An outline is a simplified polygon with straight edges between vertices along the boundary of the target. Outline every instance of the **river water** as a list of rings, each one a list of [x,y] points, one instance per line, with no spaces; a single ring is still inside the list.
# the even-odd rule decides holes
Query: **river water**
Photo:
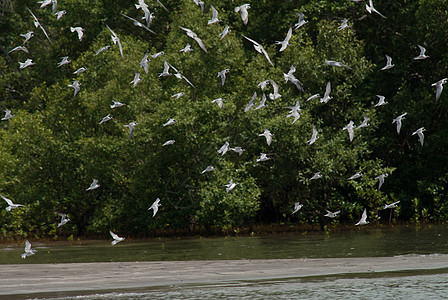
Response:
[[[110,246],[110,241],[86,241],[41,243],[29,239],[38,253],[24,260],[19,257],[24,247],[11,244],[0,245],[0,264],[68,263],[81,262],[196,260],[280,259],[289,258],[382,257],[386,256],[448,254],[448,226],[444,225],[437,226],[386,228],[379,229],[359,228],[349,231],[329,233],[304,233],[258,236],[203,238],[198,237],[177,239],[170,238],[143,240],[126,240],[114,246]],[[448,269],[439,270],[423,270],[399,273],[395,272],[358,275],[359,276],[339,275],[279,280],[268,280],[220,284],[171,286],[134,290],[125,290],[84,295],[80,292],[74,296],[67,294],[41,296],[47,299],[234,299],[319,299],[340,298],[353,299],[361,297],[369,299],[440,299],[445,297],[448,291]]]

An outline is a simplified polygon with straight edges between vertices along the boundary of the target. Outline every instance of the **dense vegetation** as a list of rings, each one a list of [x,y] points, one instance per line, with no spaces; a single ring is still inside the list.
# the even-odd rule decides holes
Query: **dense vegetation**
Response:
[[[41,236],[102,234],[111,229],[123,234],[146,235],[162,230],[233,229],[251,224],[294,223],[307,224],[356,223],[365,207],[371,224],[389,219],[389,213],[381,210],[387,202],[401,201],[394,213],[394,220],[408,222],[446,222],[448,218],[448,94],[444,91],[436,102],[434,83],[447,76],[448,0],[374,0],[375,8],[388,18],[368,13],[363,1],[336,0],[292,1],[252,1],[247,26],[233,9],[244,2],[217,0],[205,3],[205,12],[191,0],[161,0],[168,12],[156,0],[145,0],[155,17],[150,27],[156,34],[134,25],[124,14],[140,21],[144,13],[130,1],[60,0],[56,9],[68,12],[57,21],[50,5],[40,9],[40,2],[25,0],[7,0],[0,3],[0,105],[2,110],[10,109],[15,117],[0,122],[0,194],[25,206],[8,212],[3,208],[0,213],[0,234],[4,237],[33,234]],[[258,84],[268,78],[278,84],[281,97],[274,100],[268,96],[274,91],[271,83],[266,86],[266,106],[256,110],[263,93]],[[298,20],[297,12],[303,13],[308,22],[293,32],[287,48],[281,52],[275,42],[281,41]],[[304,91],[283,79],[293,63]],[[161,75],[165,60],[195,86],[182,78]],[[344,128],[351,121],[358,126],[365,117],[369,118],[367,127],[355,129],[353,142]],[[22,34],[32,30],[35,34],[25,45],[30,53],[10,50],[23,44]],[[273,67],[253,46],[244,36],[262,44],[273,63]],[[317,92],[322,98],[329,81],[332,99],[325,103],[316,99],[304,101]],[[295,123],[285,107],[293,105],[300,100],[300,117]],[[139,65],[145,55],[164,51],[163,55],[149,58],[147,74]],[[179,26],[193,30],[204,43],[206,52]],[[66,212],[72,221],[57,229],[58,212]],[[227,141],[231,148],[244,148],[241,155],[230,149],[224,156],[217,152]],[[155,217],[146,209],[159,197],[162,205]],[[34,23],[28,7],[47,31],[51,43]],[[413,60],[419,53],[418,45],[425,46],[430,59]],[[406,111],[399,135],[392,120]],[[217,9],[220,22],[207,25],[212,16],[210,3]],[[324,217],[325,209],[342,211],[335,220]],[[115,32],[122,44],[123,58],[107,27]],[[423,147],[414,132],[421,127],[426,129]],[[393,69],[380,70],[386,63],[386,55],[392,56]],[[261,134],[267,128],[273,134],[270,146]],[[309,146],[313,125],[317,129],[319,139]],[[388,105],[376,107],[377,95],[384,95]],[[82,41],[69,27],[85,28]],[[325,60],[339,61],[351,68],[329,66]],[[32,58],[35,64],[19,70],[19,63]],[[224,86],[216,74],[229,68]],[[82,84],[76,97],[70,85],[76,80]],[[253,108],[244,112],[255,91],[258,95]],[[98,179],[99,189],[86,191],[93,179]],[[68,56],[72,63],[56,67],[63,56]],[[299,212],[291,215],[295,201],[304,205]],[[134,72],[140,72],[141,81],[133,88]],[[343,18],[348,18],[349,28],[338,30]],[[376,177],[388,173],[380,190]],[[137,122],[131,138],[126,124]],[[266,153],[271,160],[256,162],[261,153]],[[231,180],[238,185],[227,193],[226,184]],[[231,32],[221,39],[220,33],[230,25]],[[188,43],[192,45],[193,52],[180,52]],[[223,97],[222,109],[211,100]],[[111,109],[112,100],[127,105]],[[346,179],[358,172],[364,176],[354,180]],[[84,73],[72,74],[82,66],[88,69]],[[113,120],[98,124],[109,113]],[[97,50],[108,45],[112,47],[96,55]],[[215,171],[201,173],[210,164]],[[172,117],[176,124],[163,126]],[[322,178],[309,180],[318,171]],[[175,140],[174,144],[162,146],[167,140]],[[178,98],[171,96],[181,92],[186,94]]]

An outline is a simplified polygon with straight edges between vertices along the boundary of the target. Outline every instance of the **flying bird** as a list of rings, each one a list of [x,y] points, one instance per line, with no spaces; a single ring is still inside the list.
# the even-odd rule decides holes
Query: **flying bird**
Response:
[[[254,103],[257,97],[257,93],[255,91],[250,101],[246,106],[244,110],[244,112],[248,112],[254,105]]]
[[[343,29],[351,27],[352,26],[348,25],[348,19],[345,19],[341,20],[342,24],[338,27],[338,31],[343,30]]]
[[[259,136],[264,136],[266,139],[267,145],[270,145],[272,141],[272,136],[274,135],[270,132],[271,131],[265,128],[263,133],[259,134]]]
[[[88,68],[82,67],[72,73],[73,74],[77,75],[78,74],[85,72],[87,69]]]
[[[93,190],[98,188],[101,186],[98,184],[98,180],[97,179],[93,179],[92,183],[90,185],[86,190],[87,191]]]
[[[380,69],[382,70],[386,70],[391,68],[395,66],[392,63],[392,58],[390,56],[386,55],[385,55],[387,60],[386,65],[382,68]]]
[[[384,183],[385,178],[389,175],[386,173],[385,173],[380,175],[374,178],[377,179],[378,179],[379,183],[378,188],[379,191],[380,189]]]
[[[129,139],[130,139],[135,129],[135,126],[139,125],[138,124],[137,122],[133,121],[132,122],[126,125],[122,125],[125,127],[129,128],[128,140]]]
[[[253,45],[256,51],[264,55],[268,61],[272,66],[274,66],[271,60],[270,59],[268,54],[264,48],[257,42],[243,35],[246,39],[253,43]]]
[[[154,54],[150,55],[151,57],[155,59],[156,58],[165,54],[162,50],[161,52],[158,52]]]
[[[167,122],[163,124],[163,127],[169,126],[174,124],[178,121],[174,120],[176,119],[170,118]]]
[[[23,51],[27,53],[29,53],[28,49],[26,47],[22,46],[18,46],[14,48],[7,53],[9,53],[17,51]]]
[[[61,58],[62,59],[57,65],[57,67],[61,67],[63,65],[71,63],[71,59],[70,61],[68,56],[66,56]]]
[[[162,72],[162,73],[159,74],[158,77],[167,76],[169,76],[173,74],[169,73],[170,65],[165,59],[164,64],[164,68]]]
[[[278,86],[273,80],[269,79],[269,81],[273,88],[273,93],[270,93],[269,96],[270,99],[273,100],[280,98],[282,96],[279,92],[279,88]]]
[[[227,193],[234,189],[236,187],[237,183],[233,183],[233,180],[231,180],[225,185],[226,187],[226,191]]]
[[[320,138],[317,136],[318,132],[315,126],[313,124],[313,128],[312,135],[311,139],[307,141],[309,145],[313,145],[311,144],[315,143],[316,140]]]
[[[373,5],[373,1],[371,0],[369,0],[369,4],[366,3],[365,6],[367,11],[371,14],[373,12],[374,12],[381,16],[381,17],[386,18],[385,16],[380,13],[380,12],[375,9]]]
[[[364,115],[364,118],[361,124],[356,127],[355,129],[359,129],[361,128],[370,126],[370,124],[368,122],[370,118],[368,116]]]
[[[244,4],[242,5],[237,7],[236,6],[234,10],[236,13],[240,12],[241,18],[244,24],[247,25],[248,21],[248,9],[250,9],[250,4]]]
[[[408,114],[406,112],[402,114],[397,117],[398,118],[393,119],[392,124],[395,123],[396,123],[397,132],[399,135],[401,128],[402,124],[402,120],[406,118],[404,117]]]
[[[191,30],[187,28],[185,28],[181,26],[178,27],[185,31],[188,37],[192,38],[196,41],[203,51],[207,52],[207,50],[202,40],[198,37],[196,33],[195,33]]]
[[[149,65],[147,64],[151,61],[148,58],[149,53],[145,53],[144,57],[143,58],[140,63],[140,67],[144,69],[145,73],[148,74],[149,70]]]
[[[301,83],[294,75],[296,69],[294,64],[292,64],[288,73],[283,73],[285,81],[286,82],[290,81],[292,83],[296,86],[299,91],[304,92],[304,90]]]
[[[292,213],[293,214],[299,211],[303,206],[303,205],[298,202],[295,202],[294,205],[294,209]]]
[[[199,6],[200,7],[203,14],[204,14],[205,10],[205,3],[203,1],[199,0],[193,0],[195,4]]]
[[[413,58],[415,60],[421,60],[429,58],[429,56],[425,55],[426,50],[423,46],[419,45],[418,46],[420,50],[420,54],[418,56]]]
[[[106,122],[111,120],[112,118],[109,113],[107,116],[103,117],[101,121],[100,120],[99,124],[102,124]]]
[[[202,174],[207,173],[205,172],[210,172],[215,170],[215,167],[214,167],[210,165],[206,167],[201,173]]]
[[[175,143],[175,140],[169,140],[165,142],[162,146],[165,147],[163,146],[171,145]]]
[[[418,129],[414,132],[411,134],[413,135],[417,134],[419,138],[419,140],[422,146],[423,146],[424,140],[424,136],[423,131],[425,131],[425,129],[426,128],[422,127]]]
[[[353,124],[355,123],[351,120],[350,119],[349,125],[348,123],[345,127],[344,126],[342,130],[347,130],[347,131],[349,134],[349,139],[351,143],[354,137],[354,129],[357,127]]]
[[[267,106],[266,103],[266,99],[267,101],[265,93],[263,91],[262,96],[262,97],[260,102],[258,106],[253,109],[256,110],[257,110]]]
[[[112,100],[113,104],[109,106],[111,107],[109,108],[113,108],[111,109],[119,107],[126,105],[127,104],[120,103],[122,102]]]
[[[225,69],[219,72],[218,73],[217,78],[221,77],[219,78],[221,78],[222,87],[224,85],[226,78],[226,74],[231,70],[229,69]]]
[[[320,172],[319,171],[315,173],[309,180],[316,180],[322,178],[322,176]]]
[[[185,95],[185,93],[184,92],[180,92],[178,93],[177,93],[171,96],[173,98],[179,99],[181,97]]]
[[[384,208],[382,209],[392,209],[397,207],[397,204],[401,201],[397,201],[389,204],[385,204]]]
[[[137,85],[142,79],[140,79],[140,73],[135,71],[133,72],[135,73],[134,76],[133,80],[129,83],[134,85],[133,86],[134,89]]]
[[[226,141],[217,152],[220,154],[221,154],[221,156],[225,155],[226,153],[229,149],[229,143]]]
[[[0,120],[4,121],[12,118],[13,117],[15,116],[11,113],[11,110],[7,109],[3,111],[5,112],[5,114],[3,118]]]
[[[183,52],[184,53],[193,51],[193,49],[189,43],[187,43],[187,44],[183,49],[179,50],[179,52]]]
[[[23,45],[29,41],[34,35],[34,32],[32,31],[30,31],[24,34],[21,34],[19,35],[25,38],[25,42],[24,40]]]
[[[385,96],[380,95],[376,95],[379,99],[377,103],[373,106],[376,107],[377,107],[388,104],[385,100]]]
[[[282,41],[276,41],[276,43],[274,44],[281,45],[281,47],[279,51],[280,52],[284,51],[290,44],[289,43],[290,38],[291,40],[292,34],[292,27],[290,27],[284,40]]]
[[[24,253],[20,256],[24,259],[29,256],[33,255],[38,251],[36,250],[31,248],[31,244],[28,239],[27,241],[26,239]]]
[[[71,32],[75,32],[79,35],[78,36],[79,41],[82,41],[84,33],[84,29],[81,27],[70,27]]]
[[[75,98],[77,94],[80,90],[80,87],[81,85],[78,80],[74,80],[72,84],[66,85],[69,87],[73,88],[74,90],[74,96]]]
[[[124,237],[120,237],[116,234],[111,231],[110,230],[110,234],[114,240],[111,243],[111,245],[114,245],[126,239]]]
[[[340,210],[333,212],[332,212],[328,210],[326,210],[327,214],[323,215],[330,218],[335,218],[340,212]]]
[[[353,180],[359,178],[363,176],[361,172],[358,172],[356,173],[347,179],[348,180]]]
[[[237,153],[241,156],[245,150],[246,149],[244,149],[241,147],[229,147],[229,151],[230,150]]]
[[[271,159],[271,158],[266,156],[268,155],[264,153],[260,153],[260,157],[256,159],[256,162],[261,162],[266,161]]]
[[[328,82],[326,86],[326,90],[324,94],[323,98],[320,99],[320,102],[323,103],[329,103],[327,102],[333,98],[333,97],[330,96],[331,90],[331,82]]]
[[[355,224],[356,226],[361,225],[366,225],[370,222],[367,221],[367,214],[366,209],[364,209],[363,213],[359,222]]]
[[[35,65],[35,63],[31,60],[33,59],[27,59],[26,61],[22,63],[23,62],[19,62],[19,69],[21,69],[21,70],[29,66]]]
[[[143,25],[142,23],[122,13],[120,13],[122,16],[132,21],[135,26],[142,28],[153,34],[156,34],[156,32],[155,32],[149,28],[149,24],[151,23],[152,19],[152,14],[150,14],[148,10],[144,10],[148,26]]]
[[[436,102],[439,99],[443,90],[443,86],[448,80],[448,78],[444,78],[434,83],[430,86],[436,86]]]
[[[331,60],[325,60],[325,64],[326,64],[330,66],[337,67],[342,67],[350,69],[353,69],[348,66],[340,62]]]
[[[320,96],[320,94],[313,94],[313,95],[307,98],[306,100],[307,101],[305,102],[310,101],[314,99],[318,99]]]
[[[101,48],[97,50],[96,54],[94,55],[96,56],[100,53],[110,48],[112,46],[108,45],[106,46]]]
[[[297,23],[295,24],[294,25],[294,30],[296,30],[307,23],[309,22],[304,20],[305,17],[304,14],[299,12],[294,12],[298,15],[299,19]]]
[[[219,35],[220,36],[221,36],[220,40],[221,40],[230,32],[232,31],[230,30],[228,25],[226,25],[224,29]]]
[[[226,100],[222,98],[218,98],[211,101],[213,103],[217,103],[218,107],[221,108],[223,107],[223,101]]]
[[[65,16],[66,12],[65,10],[61,10],[61,11],[56,12],[53,14],[57,16],[57,20],[61,19],[64,14]]]
[[[1,197],[7,202],[8,206],[7,208],[6,206],[6,210],[8,211],[12,211],[10,210],[15,209],[19,207],[23,207],[25,205],[20,204],[16,204],[12,202],[13,201],[7,198],[2,195],[0,195],[0,197]]]
[[[211,5],[212,13],[212,19],[208,20],[208,25],[222,21],[218,19],[218,12],[213,5]]]
[[[46,31],[43,26],[42,26],[37,18],[28,7],[25,8],[29,11],[32,16],[34,20],[33,22],[36,28],[40,28],[43,32],[46,37],[50,43],[50,44],[52,43]]]
[[[159,206],[161,206],[160,201],[160,200],[158,197],[153,203],[148,209],[148,210],[153,209],[153,217],[157,214]]]
[[[111,33],[112,34],[111,36],[112,42],[116,45],[118,44],[119,49],[120,53],[120,54],[124,59],[122,45],[120,40],[114,31],[107,25],[106,26]]]
[[[69,219],[65,213],[58,213],[58,214],[61,218],[61,219],[57,226],[59,229],[59,227],[64,225],[70,221],[70,217]]]

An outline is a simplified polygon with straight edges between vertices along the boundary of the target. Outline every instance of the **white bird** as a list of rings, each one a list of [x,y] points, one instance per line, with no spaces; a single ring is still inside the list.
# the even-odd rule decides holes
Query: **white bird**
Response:
[[[70,27],[71,32],[75,32],[79,35],[78,36],[79,41],[82,41],[84,33],[84,29],[81,27]]]
[[[315,143],[316,140],[320,138],[317,136],[318,132],[315,126],[313,124],[313,128],[312,135],[311,139],[307,141],[309,145],[313,145],[311,144]]]
[[[293,125],[301,116],[301,115],[298,110],[294,110],[292,111],[286,116],[287,118],[290,117],[294,117],[294,119],[292,123]]]
[[[177,93],[171,96],[173,98],[179,99],[181,97],[185,95],[185,93],[184,92],[180,92],[178,93]]]
[[[237,183],[233,183],[233,180],[231,180],[227,183],[229,184],[224,185],[226,186],[226,191],[227,193],[234,189],[236,187]]]
[[[149,53],[145,53],[145,54],[143,58],[140,63],[140,67],[144,69],[144,70],[147,75],[149,71],[149,67],[148,62],[150,62],[150,60],[148,58]]]
[[[343,30],[343,29],[351,27],[352,26],[348,25],[348,19],[345,19],[341,20],[342,24],[338,27],[338,31]]]
[[[184,53],[193,51],[193,49],[189,43],[187,43],[187,44],[183,49],[179,50],[179,52],[183,52]]]
[[[156,58],[165,54],[163,51],[162,52],[158,52],[154,54],[151,55],[151,57],[155,59]]]
[[[94,55],[96,56],[100,53],[104,51],[109,49],[111,46],[109,45],[106,46],[101,48],[97,50],[96,54]]]
[[[250,101],[246,106],[244,110],[244,112],[248,112],[254,105],[254,103],[257,97],[257,93],[255,91]]]
[[[397,201],[395,202],[394,202],[390,204],[385,204],[384,208],[382,209],[389,209],[396,208],[398,203],[401,201]]]
[[[120,237],[116,234],[111,231],[110,230],[110,234],[114,240],[111,243],[111,245],[114,245],[126,239],[124,237]]]
[[[320,96],[320,94],[315,94],[311,96],[306,99],[306,101],[308,101],[319,98]]]
[[[244,4],[242,5],[237,7],[236,6],[234,10],[236,13],[240,12],[241,18],[244,24],[247,25],[248,21],[248,11],[246,10],[250,9],[250,4]]]
[[[385,96],[380,95],[376,95],[379,99],[377,103],[373,106],[376,107],[377,107],[388,104],[385,100]]]
[[[370,124],[368,122],[370,118],[368,116],[364,115],[364,118],[361,124],[356,127],[355,129],[359,129],[361,128],[370,126]]]
[[[324,94],[323,98],[320,99],[320,102],[323,103],[329,103],[327,102],[333,98],[333,97],[330,96],[331,90],[331,82],[328,82],[326,86],[326,90]]]
[[[230,150],[237,153],[241,156],[245,150],[246,149],[242,149],[244,148],[237,146],[239,147],[229,147],[229,151]]]
[[[134,89],[137,85],[142,79],[140,79],[140,73],[135,71],[133,72],[135,73],[134,76],[133,80],[129,83],[134,85],[133,86]]]
[[[61,11],[56,12],[53,14],[57,16],[57,20],[61,19],[64,14],[65,16],[66,12],[65,10],[61,10]]]
[[[120,103],[122,102],[112,100],[113,104],[109,106],[111,107],[109,108],[113,108],[111,109],[119,107],[126,105],[127,104]]]
[[[46,37],[50,43],[51,45],[51,41],[46,31],[43,26],[42,26],[37,18],[27,6],[26,8],[30,13],[32,16],[34,20],[33,22],[36,28],[40,28],[43,32]]]
[[[71,59],[70,61],[68,56],[64,56],[66,57],[61,57],[62,60],[57,64],[57,67],[59,67],[63,65],[71,63]]]
[[[111,33],[112,34],[111,36],[112,42],[116,45],[118,44],[119,49],[120,53],[120,54],[124,59],[122,45],[120,40],[114,31],[107,25],[106,26]]]
[[[130,139],[135,129],[135,126],[139,125],[138,124],[137,122],[133,121],[132,122],[126,125],[123,125],[123,126],[128,128],[129,130],[128,139]]]
[[[196,41],[203,51],[207,52],[207,50],[202,40],[198,37],[196,33],[195,33],[191,30],[187,28],[185,28],[181,26],[179,26],[181,29],[185,31],[188,37],[192,38]]]
[[[373,1],[371,0],[369,0],[369,4],[366,3],[365,6],[367,11],[371,14],[373,12],[377,13],[379,15],[384,18],[386,18],[386,17],[376,10],[373,5]]]
[[[29,53],[28,49],[26,47],[22,46],[18,46],[14,48],[7,53],[10,53],[16,51],[23,51],[27,53]]]
[[[37,3],[41,4],[40,9],[41,9],[47,6],[52,3],[52,0],[45,0],[43,1],[38,1]]]
[[[342,130],[347,130],[347,131],[349,134],[349,139],[351,143],[354,137],[354,129],[357,127],[353,124],[355,123],[351,120],[350,119],[349,125],[348,123],[345,127],[344,126]]]
[[[193,0],[195,4],[199,6],[201,9],[202,13],[204,13],[205,9],[205,3],[203,1],[199,0]]]
[[[380,175],[374,178],[377,179],[378,179],[379,183],[378,190],[380,190],[380,189],[384,183],[385,178],[389,175],[386,173],[385,173]]]
[[[232,31],[229,29],[229,25],[226,25],[224,29],[219,35],[220,36],[221,36],[220,40],[221,40],[230,32]]]
[[[260,108],[266,107],[266,96],[264,92],[262,94],[262,98],[259,105],[253,109],[255,110],[262,109]]]
[[[225,69],[219,72],[218,73],[217,78],[221,77],[219,78],[221,78],[222,87],[224,85],[226,78],[226,74],[231,70],[229,69]]]
[[[4,121],[12,118],[13,117],[15,116],[11,113],[11,110],[7,109],[3,111],[5,112],[5,114],[3,118],[0,120]]]
[[[303,205],[298,202],[295,202],[294,205],[294,209],[292,213],[293,214],[299,211],[303,206]]]
[[[300,107],[300,100],[297,100],[294,106],[288,106],[284,108],[290,109],[290,112],[298,111],[298,112],[303,110]]]
[[[258,84],[257,86],[261,88],[261,89],[263,92],[269,83],[269,79],[264,81],[263,81]]]
[[[167,122],[163,124],[163,127],[169,126],[174,124],[178,121],[174,120],[176,119],[170,118]]]
[[[296,30],[307,23],[309,22],[304,20],[305,17],[304,14],[299,12],[295,12],[298,16],[299,17],[299,21],[295,24],[294,25],[294,30]]]
[[[7,212],[8,211],[12,211],[11,210],[19,207],[23,207],[25,205],[20,204],[16,204],[12,202],[13,201],[7,198],[2,195],[0,195],[7,203],[10,206],[6,207]]]
[[[57,214],[61,217],[61,221],[60,221],[57,226],[59,229],[59,227],[64,225],[70,221],[70,217],[69,219],[65,213],[59,213]]]
[[[367,212],[365,208],[363,212],[363,213],[359,222],[355,224],[356,226],[361,225],[366,225],[370,222],[367,221]]]
[[[215,167],[214,167],[210,165],[206,167],[201,173],[202,174],[207,173],[205,172],[210,172],[215,170]]]
[[[406,112],[402,114],[397,117],[398,118],[393,119],[392,124],[395,123],[396,123],[397,128],[397,132],[399,135],[401,128],[402,124],[402,120],[406,118],[404,117],[408,114]]]
[[[423,146],[424,140],[424,136],[423,131],[425,131],[425,129],[426,128],[422,127],[418,129],[414,132],[411,134],[413,135],[417,134],[419,138],[419,140],[422,146]]]
[[[222,156],[226,154],[226,153],[229,149],[229,143],[226,141],[217,152],[222,155]]]
[[[164,146],[171,145],[175,143],[175,140],[169,140],[165,142],[162,146]]]
[[[223,107],[223,101],[226,100],[222,98],[218,98],[211,101],[213,103],[217,103],[218,107],[221,108]]]
[[[264,48],[257,42],[243,35],[246,39],[253,43],[253,45],[256,51],[264,55],[268,61],[272,66],[274,66],[271,60],[270,59],[268,54]]]
[[[80,90],[80,87],[81,85],[78,80],[74,80],[76,81],[73,81],[73,83],[66,86],[73,88],[74,90],[74,98]]]
[[[23,62],[19,62],[19,69],[23,69],[29,66],[34,65],[36,64],[31,60],[33,59],[27,59],[26,61],[22,63]]]
[[[289,40],[291,39],[292,35],[292,27],[290,27],[284,40],[282,41],[276,41],[276,43],[274,44],[281,45],[279,52],[281,52],[285,50],[289,44]]]
[[[430,86],[436,86],[436,102],[439,99],[443,90],[443,86],[448,80],[448,78],[444,78],[434,83]]]
[[[271,158],[266,156],[268,155],[264,153],[260,153],[260,157],[256,159],[256,162],[261,162],[266,161],[271,159]]]
[[[363,176],[361,172],[358,172],[356,173],[347,179],[349,180],[353,180],[359,178]]]
[[[420,50],[420,54],[418,56],[413,58],[415,60],[421,60],[429,58],[429,56],[425,55],[426,50],[423,46],[419,45],[418,46]]]
[[[164,64],[164,68],[162,72],[162,73],[159,74],[158,77],[167,76],[169,76],[173,74],[169,73],[170,65],[165,59]]]
[[[266,139],[267,145],[270,145],[272,141],[272,136],[274,135],[270,132],[271,131],[265,128],[263,133],[259,134],[259,136],[264,136]]]
[[[327,212],[327,214],[323,215],[330,218],[335,218],[340,212],[340,210],[333,212],[332,212],[328,210],[326,210]]]
[[[208,25],[215,23],[222,21],[218,19],[218,11],[213,7],[215,6],[211,5],[212,13],[212,19],[208,20]]]
[[[344,67],[349,69],[353,69],[348,66],[340,62],[331,60],[325,60],[325,64],[330,65],[328,66],[339,67]]]
[[[93,179],[92,183],[90,185],[86,190],[87,191],[93,190],[98,188],[99,187],[101,186],[98,184],[98,180],[97,179]]]
[[[103,117],[101,121],[100,120],[99,124],[102,124],[106,122],[111,120],[112,118],[109,113],[107,116]]]
[[[270,93],[269,96],[270,99],[273,100],[280,98],[282,96],[279,92],[279,88],[278,86],[273,80],[269,79],[269,81],[273,88],[273,93]]]
[[[315,173],[309,180],[316,180],[322,178],[322,176],[320,172],[319,171]]]
[[[300,81],[294,76],[294,72],[296,71],[294,64],[292,64],[288,73],[283,73],[285,81],[286,82],[290,81],[292,83],[298,88],[298,90],[303,92],[304,90]]]
[[[73,74],[77,75],[78,74],[85,72],[87,69],[88,68],[82,67],[72,73]]]
[[[160,200],[158,197],[153,203],[148,209],[148,210],[153,209],[153,217],[157,214],[159,206],[161,206],[160,201]]]
[[[172,65],[170,63],[169,66],[177,73],[174,73],[174,76],[179,79],[184,79],[188,84],[194,88],[196,87],[182,74]]]
[[[382,70],[386,70],[391,68],[395,66],[392,63],[392,58],[390,56],[386,55],[385,55],[387,60],[386,65],[382,68],[380,69]]]
[[[30,31],[24,34],[21,34],[19,35],[25,38],[25,42],[24,40],[23,45],[29,41],[34,35],[34,32],[32,31]]]
[[[122,13],[120,14],[123,16],[127,18],[132,21],[135,26],[142,28],[152,33],[152,34],[156,34],[153,30],[149,29],[149,25],[151,24],[153,16],[154,15],[150,13],[149,10],[145,9],[144,8],[145,15],[146,16],[141,19],[146,19],[148,25],[146,26],[144,25],[140,22]]]
[[[24,259],[29,256],[33,255],[38,251],[34,249],[31,249],[31,243],[27,240],[26,239],[24,253],[20,256]]]

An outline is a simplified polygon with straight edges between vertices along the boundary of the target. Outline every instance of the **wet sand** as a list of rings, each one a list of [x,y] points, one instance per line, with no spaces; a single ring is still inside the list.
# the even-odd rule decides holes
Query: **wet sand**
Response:
[[[120,289],[158,287],[188,284],[210,284],[248,280],[286,279],[316,276],[346,274],[357,274],[379,272],[430,270],[448,268],[448,255],[408,255],[408,256],[361,258],[288,259],[274,260],[239,260],[197,261],[132,262],[90,263],[58,264],[22,264],[0,265],[0,297],[16,295],[26,295],[31,296],[43,293],[72,293],[78,291],[111,291]]]

